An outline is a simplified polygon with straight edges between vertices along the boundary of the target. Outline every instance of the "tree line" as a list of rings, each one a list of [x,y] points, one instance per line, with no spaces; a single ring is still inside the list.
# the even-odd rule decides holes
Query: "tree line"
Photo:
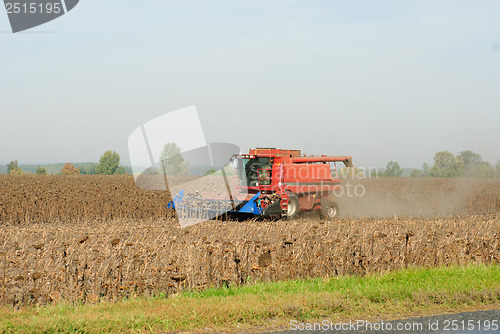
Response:
[[[21,175],[31,173],[38,175],[46,175],[50,174],[63,175],[125,175],[132,173],[131,167],[120,166],[120,157],[118,153],[114,151],[108,150],[101,156],[98,163],[74,163],[56,164],[39,166],[35,167],[31,165],[25,166],[23,171],[17,159],[9,162],[6,170],[7,174],[16,175]]]
[[[500,177],[500,159],[495,166],[486,161],[483,161],[481,155],[469,150],[460,152],[456,155],[447,151],[443,151],[435,153],[433,164],[431,165],[424,163],[421,169],[412,169],[409,176],[414,177]],[[74,164],[70,163],[53,165],[59,168],[56,172],[47,170],[47,168],[39,165],[33,173],[39,175],[53,174],[72,175],[84,174],[91,175],[121,175],[132,174],[131,167],[120,166],[120,157],[116,151],[107,150],[100,158],[98,163],[90,163]],[[184,161],[180,153],[180,149],[174,144],[166,144],[160,158],[165,173],[170,174],[189,174],[188,165]],[[404,170],[397,161],[389,161],[385,169],[379,170],[371,171],[370,176],[401,177]],[[7,163],[7,173],[13,175],[21,175],[25,173],[19,165],[17,160]],[[355,168],[350,168],[345,174],[365,174]]]
[[[421,169],[412,169],[410,173],[410,177],[500,177],[500,159],[494,167],[491,163],[482,160],[481,156],[473,151],[468,150],[460,152],[456,155],[450,152],[446,151],[437,152],[434,157],[433,164],[431,165],[424,163]],[[397,161],[389,161],[385,169],[379,174],[387,177],[398,177],[403,174],[403,170]]]

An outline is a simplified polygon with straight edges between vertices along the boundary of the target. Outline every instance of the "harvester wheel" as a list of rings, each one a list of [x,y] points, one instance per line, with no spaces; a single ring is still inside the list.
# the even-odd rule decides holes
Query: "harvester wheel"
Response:
[[[298,215],[300,210],[298,198],[294,193],[290,192],[289,191],[288,207],[287,214],[287,218],[288,220],[295,219]]]
[[[321,217],[330,220],[332,220],[338,217],[339,213],[339,208],[337,204],[333,201],[329,200],[331,201],[323,201],[321,205]]]

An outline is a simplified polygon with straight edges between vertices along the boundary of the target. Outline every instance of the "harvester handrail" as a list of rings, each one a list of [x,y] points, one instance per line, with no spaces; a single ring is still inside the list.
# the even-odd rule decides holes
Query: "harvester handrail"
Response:
[[[350,156],[318,156],[314,157],[299,157],[291,158],[291,162],[294,163],[320,162],[343,162],[346,167],[353,167],[352,161],[352,157]]]

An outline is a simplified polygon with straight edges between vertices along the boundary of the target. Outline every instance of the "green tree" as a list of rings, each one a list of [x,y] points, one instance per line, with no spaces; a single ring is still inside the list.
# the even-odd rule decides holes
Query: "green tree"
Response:
[[[17,159],[12,161],[7,164],[7,172],[8,174],[12,174],[18,172],[19,169],[20,171],[20,168],[18,164],[18,160]]]
[[[88,166],[80,167],[80,173],[86,175],[93,175],[97,174],[96,169],[96,165],[90,165]]]
[[[7,164],[7,173],[11,175],[22,175],[24,174],[23,170],[19,167],[18,162],[18,160],[17,159],[12,161]]]
[[[499,177],[500,177],[500,160],[498,160],[496,166],[496,176]]]
[[[36,168],[35,174],[40,175],[47,175],[48,173],[46,169],[44,167],[38,166],[37,170]]]
[[[474,177],[495,177],[496,172],[494,167],[488,162],[484,161],[479,161],[481,162],[477,162],[471,167],[467,170],[465,175],[467,176]]]
[[[162,168],[165,175],[179,175],[188,174],[188,163],[184,161],[180,148],[174,143],[167,143],[164,147],[159,159],[161,163]]]
[[[446,151],[436,152],[434,159],[434,163],[430,170],[430,175],[434,177],[457,177],[461,175],[464,167],[464,164],[460,156],[456,156],[450,152]]]
[[[120,158],[119,154],[118,153],[114,151],[108,150],[101,156],[99,160],[99,164],[96,166],[95,170],[97,174],[107,175],[111,175],[115,173],[119,166]]]
[[[494,177],[496,173],[495,169],[489,162],[483,161],[480,155],[471,151],[463,151],[458,154],[463,161],[464,167],[463,176],[476,177]]]
[[[80,174],[80,173],[79,169],[74,166],[74,165],[70,163],[66,163],[63,167],[61,173],[64,175],[76,175]]]
[[[469,151],[464,151],[460,152],[458,156],[462,159],[464,165],[464,169],[466,170],[470,169],[475,165],[482,162],[482,159],[480,155],[472,151],[468,150]]]
[[[422,167],[422,169],[413,169],[410,174],[411,177],[429,177],[430,175],[430,168],[428,164],[426,163],[424,163]]]
[[[410,177],[423,177],[423,173],[422,170],[415,168],[413,169],[412,169],[410,173]]]
[[[399,177],[402,175],[403,171],[400,166],[398,162],[394,161],[389,161],[386,166],[386,168],[384,172],[384,176],[389,177]]]
[[[423,176],[428,177],[430,176],[430,168],[429,164],[425,163],[424,163],[422,167]]]
[[[24,173],[24,172],[20,167],[16,167],[18,168],[13,169],[10,171],[10,175],[23,175]]]
[[[119,166],[115,172],[114,174],[117,175],[129,175],[128,171],[123,166]]]

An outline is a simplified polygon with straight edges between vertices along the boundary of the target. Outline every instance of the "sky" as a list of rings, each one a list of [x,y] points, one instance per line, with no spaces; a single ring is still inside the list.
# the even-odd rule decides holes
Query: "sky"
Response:
[[[446,150],[456,153],[465,150],[475,151],[492,164],[500,158],[500,26],[498,1],[411,1],[221,0],[204,1],[128,0],[82,0],[74,9],[62,17],[24,32],[12,34],[5,9],[0,8],[0,163],[18,159],[20,163],[77,162],[97,161],[106,149],[118,151],[124,164],[129,164],[128,137],[135,129],[158,116],[193,105],[197,108],[207,142],[235,143],[245,151],[252,147],[276,147],[302,150],[309,154],[351,155],[357,167],[383,167],[389,160],[396,160],[404,167],[420,167],[424,162],[431,163],[435,152]]]

